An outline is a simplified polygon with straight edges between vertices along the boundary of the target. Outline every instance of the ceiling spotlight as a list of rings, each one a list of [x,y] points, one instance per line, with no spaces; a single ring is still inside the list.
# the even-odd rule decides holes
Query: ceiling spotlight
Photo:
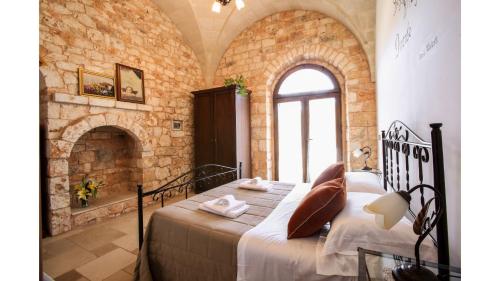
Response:
[[[220,13],[222,6],[224,6],[228,5],[231,1],[232,0],[215,0],[212,6],[212,11],[216,13]],[[239,10],[243,9],[245,6],[245,4],[243,0],[236,0],[236,8]]]
[[[243,0],[236,0],[236,3],[235,3],[238,10],[240,10],[244,8],[245,6],[245,4]]]
[[[220,13],[221,9],[221,4],[217,1],[215,1],[212,6],[212,11],[216,13]]]

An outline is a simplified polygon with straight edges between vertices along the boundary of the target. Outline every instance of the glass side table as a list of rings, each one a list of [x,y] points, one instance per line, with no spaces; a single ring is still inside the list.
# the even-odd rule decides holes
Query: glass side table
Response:
[[[382,173],[380,170],[376,169],[371,168],[373,169],[370,170],[356,169],[351,170],[353,171],[351,172],[365,172],[372,173],[379,176],[383,174]]]
[[[381,252],[358,248],[358,281],[393,281],[392,273],[392,269],[397,266],[403,264],[415,263],[415,259]],[[452,281],[461,280],[461,269],[456,267],[423,261],[421,261],[422,265],[434,272],[436,275],[440,269],[442,272],[449,272],[448,277],[441,278],[440,280]]]

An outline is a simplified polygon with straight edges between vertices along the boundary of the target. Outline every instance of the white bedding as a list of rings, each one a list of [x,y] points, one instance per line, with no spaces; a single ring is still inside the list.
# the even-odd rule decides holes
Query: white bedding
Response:
[[[237,250],[238,270],[237,280],[241,281],[274,280],[305,280],[318,281],[322,280],[337,281],[357,280],[357,277],[335,276],[330,276],[320,275],[316,273],[316,248],[322,246],[317,244],[325,241],[319,239],[319,235],[305,238],[287,240],[287,226],[290,218],[302,199],[310,190],[311,184],[297,184],[295,188],[282,200],[276,208],[268,217],[255,227],[244,234],[239,241]],[[357,263],[352,263],[346,270],[350,272],[357,270]]]

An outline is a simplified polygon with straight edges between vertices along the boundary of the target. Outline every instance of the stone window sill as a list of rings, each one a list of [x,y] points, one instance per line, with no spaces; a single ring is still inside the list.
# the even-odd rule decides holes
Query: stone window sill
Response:
[[[154,109],[151,105],[131,103],[118,101],[111,99],[100,98],[94,97],[80,96],[72,95],[64,93],[54,93],[54,101],[60,103],[64,103],[94,106],[112,108],[132,110],[145,111],[151,111]]]

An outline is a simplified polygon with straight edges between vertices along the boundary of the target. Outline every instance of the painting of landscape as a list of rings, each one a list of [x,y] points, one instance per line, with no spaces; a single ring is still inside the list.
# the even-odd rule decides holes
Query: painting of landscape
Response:
[[[107,98],[115,98],[115,94],[114,77],[107,75],[86,70],[80,68],[79,71],[80,91],[80,95],[87,95],[100,97]]]

